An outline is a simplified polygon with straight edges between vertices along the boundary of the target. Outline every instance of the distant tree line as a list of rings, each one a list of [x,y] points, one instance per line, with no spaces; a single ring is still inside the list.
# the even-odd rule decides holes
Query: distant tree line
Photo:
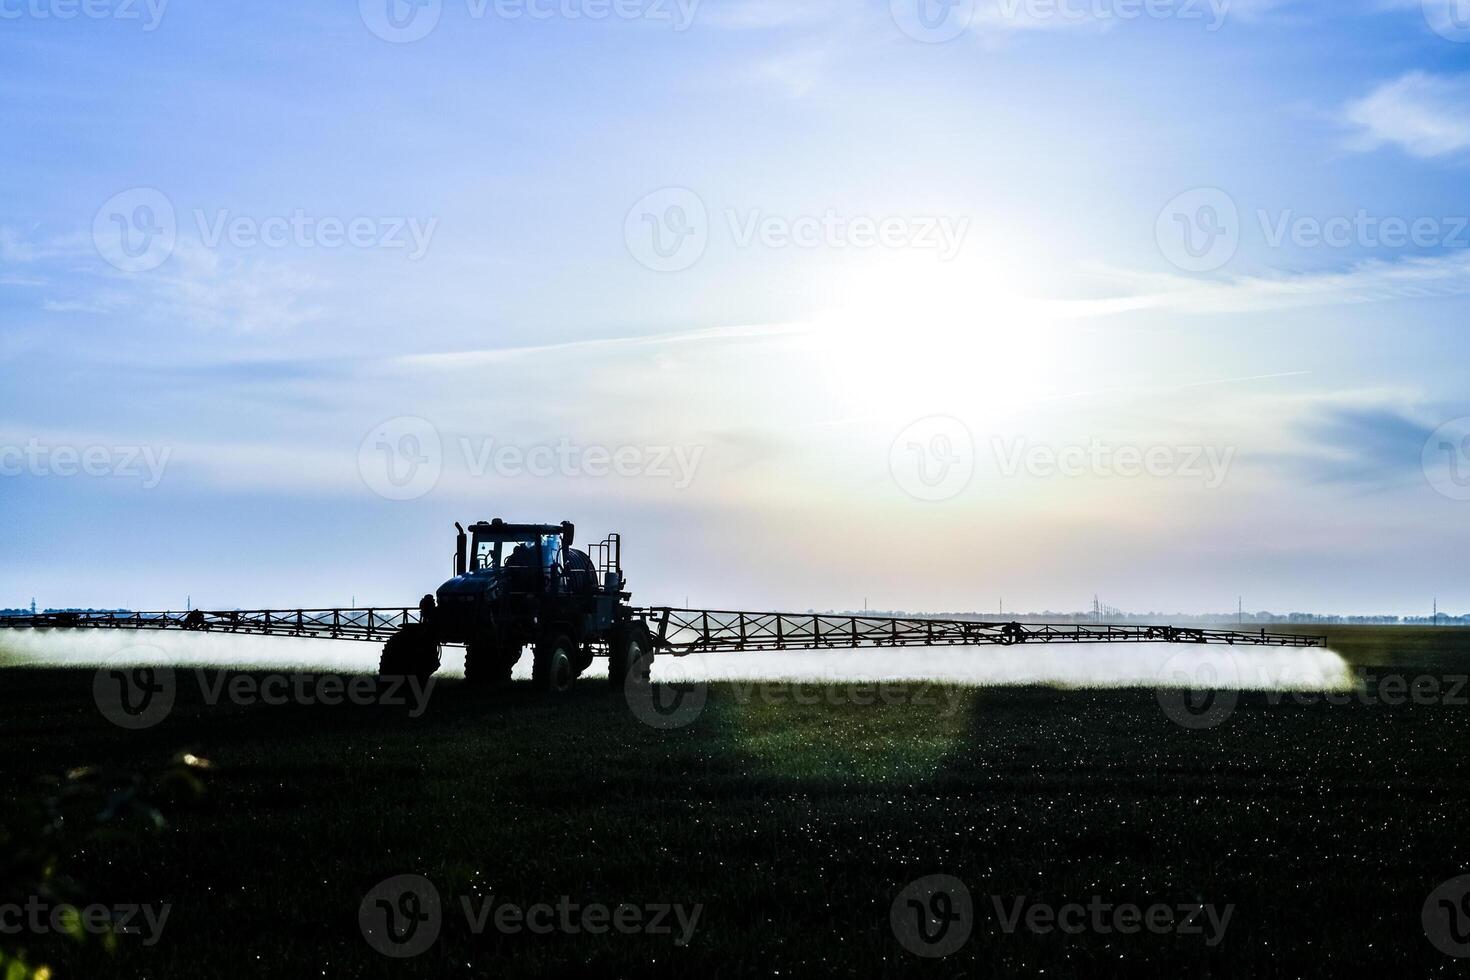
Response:
[[[884,616],[943,619],[966,621],[1068,624],[1094,624],[1189,625],[1212,626],[1290,624],[1359,625],[1470,625],[1470,614],[1456,616],[1445,613],[1434,616],[1360,615],[1325,614],[1298,612],[1280,614],[1268,611],[1195,614],[1148,612],[1134,613],[1108,608],[1100,615],[1092,611],[991,612],[913,612],[902,610],[827,611],[831,615]]]
[[[102,609],[71,607],[67,608],[48,608],[38,611],[38,614],[69,613],[132,613],[130,609]],[[23,608],[8,608],[0,609],[0,616],[29,616],[34,613],[30,607]]]

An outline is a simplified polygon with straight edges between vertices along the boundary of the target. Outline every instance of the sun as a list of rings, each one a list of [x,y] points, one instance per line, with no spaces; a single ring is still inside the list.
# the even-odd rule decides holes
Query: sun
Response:
[[[1001,266],[990,264],[942,264],[893,261],[849,281],[830,309],[814,320],[812,352],[828,390],[850,410],[857,409],[887,420],[943,412],[973,417],[1015,409],[1044,390],[1047,364],[1055,355],[1052,327],[1035,299],[1018,294]]]

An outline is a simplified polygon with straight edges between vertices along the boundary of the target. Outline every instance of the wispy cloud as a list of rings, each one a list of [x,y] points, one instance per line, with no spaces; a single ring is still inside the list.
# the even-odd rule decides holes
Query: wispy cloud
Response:
[[[1300,435],[1313,447],[1298,457],[1295,465],[1308,480],[1320,483],[1346,484],[1369,489],[1395,486],[1422,476],[1421,456],[1425,442],[1436,426],[1419,420],[1398,407],[1367,405],[1341,405],[1304,418],[1299,424]]]
[[[210,250],[181,243],[169,266],[150,281],[154,315],[177,320],[200,329],[249,333],[283,333],[292,331],[322,314],[306,297],[317,284],[313,276],[284,261],[226,258]]]
[[[485,367],[510,361],[545,355],[561,356],[576,352],[596,352],[614,348],[661,346],[708,342],[736,342],[767,339],[799,333],[811,329],[807,323],[787,323],[730,326],[624,337],[599,338],[544,345],[533,345],[426,354],[409,355],[393,359],[391,364],[413,369],[477,371]]]
[[[1436,75],[1415,71],[1380,85],[1366,96],[1347,105],[1342,118],[1357,131],[1359,149],[1375,149],[1385,145],[1394,145],[1419,158],[1443,157],[1470,148],[1470,75]]]
[[[7,265],[21,265],[60,260],[94,259],[98,257],[91,238],[84,233],[78,232],[56,235],[45,235],[36,227],[23,229],[12,226],[0,226],[0,263]]]
[[[1037,312],[1060,320],[1108,316],[1151,310],[1206,314],[1243,313],[1314,306],[1347,305],[1470,294],[1470,254],[1451,253],[1439,256],[1406,258],[1395,261],[1366,260],[1335,272],[1289,273],[1267,276],[1240,276],[1218,282],[1170,274],[1141,274],[1128,270],[1106,268],[1099,273],[1125,295],[1099,299],[1037,302]]]
[[[48,236],[36,228],[0,227],[0,284],[48,290],[40,308],[47,313],[108,315],[126,313],[188,329],[251,334],[289,332],[316,318],[321,312],[307,297],[322,284],[287,257],[229,256],[182,238],[167,262],[158,269],[136,274],[120,273],[105,264],[89,235],[79,232]]]
[[[1016,317],[1035,323],[1091,320],[1152,311],[1203,315],[1259,312],[1306,307],[1344,305],[1470,295],[1470,254],[1458,252],[1433,257],[1410,257],[1395,261],[1366,260],[1335,272],[1287,273],[1269,276],[1240,276],[1224,280],[1206,280],[1182,275],[1150,273],[1114,267],[1095,267],[1092,276],[1114,295],[1088,299],[1055,299],[1031,296],[1007,296],[1004,305]],[[821,324],[804,320],[579,340],[561,343],[466,350],[402,356],[386,362],[392,371],[476,371],[492,365],[539,356],[561,357],[579,352],[591,354],[614,348],[671,347],[688,344],[761,344],[822,330]]]

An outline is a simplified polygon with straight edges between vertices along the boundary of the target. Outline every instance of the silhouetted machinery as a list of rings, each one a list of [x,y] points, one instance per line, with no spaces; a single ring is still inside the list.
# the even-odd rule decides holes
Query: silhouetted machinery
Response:
[[[704,653],[1069,643],[1184,643],[1276,647],[1326,647],[1323,636],[1136,624],[1048,624],[847,613],[756,612],[631,606],[621,565],[621,538],[615,533],[581,551],[575,548],[573,524],[512,524],[499,519],[457,528],[452,577],[417,607],[138,612],[101,610],[0,616],[0,629],[77,629],[180,630],[383,642],[380,675],[429,677],[440,667],[442,645],[464,645],[466,679],[476,683],[506,682],[527,648],[532,649],[534,684],[548,692],[565,692],[598,655],[606,655],[613,686],[648,681],[655,651],[677,657]]]
[[[533,653],[533,684],[551,692],[565,691],[601,651],[608,653],[610,682],[621,686],[632,671],[646,679],[654,651],[647,623],[627,604],[630,594],[624,590],[620,536],[614,533],[585,551],[574,548],[574,524],[510,524],[498,518],[465,528],[458,523],[453,577],[420,603],[420,622],[405,625],[386,640],[380,665],[380,674],[429,676],[439,667],[441,644],[464,644],[466,679],[472,683],[509,681],[512,669],[529,646]]]

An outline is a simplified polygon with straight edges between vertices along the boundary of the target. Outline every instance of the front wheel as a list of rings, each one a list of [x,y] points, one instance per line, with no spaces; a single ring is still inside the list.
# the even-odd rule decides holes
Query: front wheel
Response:
[[[621,690],[627,681],[631,679],[640,683],[648,683],[653,655],[651,637],[646,627],[641,622],[633,622],[628,628],[619,631],[611,640],[609,656],[609,683],[616,690]]]
[[[500,686],[510,683],[512,671],[521,654],[521,648],[510,648],[491,643],[471,643],[466,646],[465,665],[465,676],[467,683],[474,685],[491,685]]]
[[[573,662],[575,647],[567,636],[559,634],[544,639],[537,644],[533,665],[533,684],[538,690],[553,694],[562,694],[570,689],[576,677],[576,671]]]
[[[413,676],[425,681],[439,668],[441,658],[439,645],[432,630],[422,623],[407,624],[391,636],[384,645],[380,661],[379,677]]]

